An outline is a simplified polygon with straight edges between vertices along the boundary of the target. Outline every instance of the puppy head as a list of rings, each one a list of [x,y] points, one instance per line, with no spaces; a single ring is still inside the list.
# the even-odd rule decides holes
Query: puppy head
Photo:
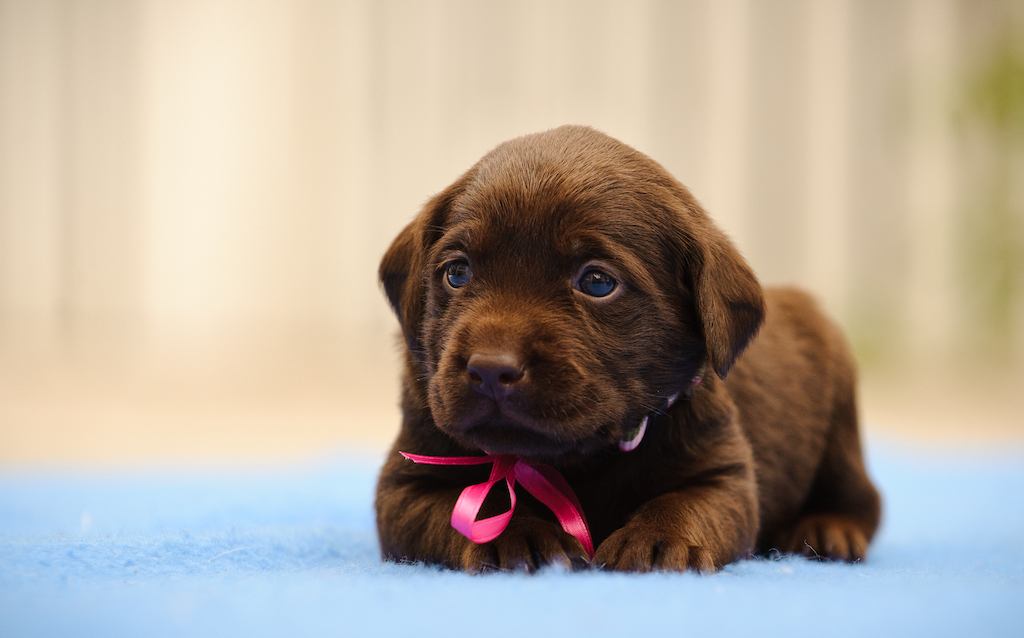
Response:
[[[379,274],[419,373],[411,391],[424,393],[435,425],[465,447],[566,463],[614,446],[646,416],[684,388],[706,360],[722,378],[762,323],[764,303],[759,283],[732,245],[713,225],[688,191],[652,160],[629,147],[586,127],[565,127],[503,143],[427,204],[421,214],[399,234],[383,258]]]

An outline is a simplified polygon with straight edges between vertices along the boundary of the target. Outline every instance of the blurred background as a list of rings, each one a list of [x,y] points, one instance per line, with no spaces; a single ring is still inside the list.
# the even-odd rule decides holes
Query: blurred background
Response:
[[[375,282],[376,265],[391,239],[428,199],[504,139],[568,123],[590,124],[647,153],[687,184],[768,283],[793,283],[811,289],[847,329],[861,365],[863,417],[869,434],[925,446],[1017,445],[1024,440],[1024,3],[1012,0],[932,0],[328,1],[0,0],[0,465],[113,465],[303,459],[341,448],[384,449],[398,429],[398,328]]]

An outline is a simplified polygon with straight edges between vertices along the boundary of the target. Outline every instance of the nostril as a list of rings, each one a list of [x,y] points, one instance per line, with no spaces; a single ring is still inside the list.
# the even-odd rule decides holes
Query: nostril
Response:
[[[498,378],[499,382],[504,385],[510,385],[518,382],[524,376],[521,370],[503,372]]]

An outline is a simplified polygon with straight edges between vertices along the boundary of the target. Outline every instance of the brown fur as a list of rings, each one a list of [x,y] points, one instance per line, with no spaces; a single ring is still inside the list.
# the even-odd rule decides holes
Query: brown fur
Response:
[[[400,457],[398,451],[444,456],[481,455],[483,451],[517,454],[556,466],[573,487],[590,522],[598,564],[615,570],[713,570],[756,551],[802,552],[846,561],[863,559],[880,517],[880,501],[863,468],[857,424],[854,365],[841,334],[803,293],[790,289],[764,290],[739,254],[683,186],[648,157],[590,128],[565,127],[503,143],[432,200],[391,245],[380,266],[380,279],[401,323],[406,345],[402,430],[382,470],[375,499],[381,551],[386,559],[422,561],[475,571],[491,568],[532,570],[549,562],[575,566],[587,563],[580,543],[560,529],[549,511],[523,492],[509,528],[491,543],[474,544],[450,527],[451,509],[464,486],[486,480],[488,468],[419,466]],[[587,264],[595,264],[621,282],[613,293],[602,299],[584,294],[577,281]],[[653,416],[645,438],[634,452],[620,452],[616,442],[680,391],[685,395],[663,414]],[[457,289],[446,283],[446,268],[454,259],[465,259],[473,269],[470,282]],[[690,381],[707,363],[709,372],[687,399]],[[484,510],[508,507],[496,489]],[[476,368],[495,374],[489,391]]]

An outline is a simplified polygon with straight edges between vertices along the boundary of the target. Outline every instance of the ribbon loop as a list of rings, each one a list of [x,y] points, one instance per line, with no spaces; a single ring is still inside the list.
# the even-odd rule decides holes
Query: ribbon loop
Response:
[[[459,496],[452,513],[451,526],[475,543],[489,542],[501,534],[510,522],[516,503],[516,497],[514,489],[514,459],[500,458],[495,458],[490,477],[487,482],[466,487]],[[496,483],[502,479],[506,481],[510,499],[510,509],[504,513],[477,521],[476,517],[490,491]]]
[[[492,454],[482,457],[437,457],[399,452],[402,456],[416,463],[435,465],[473,465],[493,463],[489,479],[483,483],[467,486],[460,495],[453,509],[451,520],[451,526],[473,542],[480,543],[488,542],[496,538],[507,528],[516,506],[515,484],[517,480],[531,494],[552,510],[563,529],[580,541],[589,557],[593,557],[594,549],[588,526],[579,502],[570,486],[556,469],[538,462],[533,462],[516,455]],[[477,521],[476,517],[488,494],[495,484],[504,479],[510,496],[510,507],[507,512]]]

